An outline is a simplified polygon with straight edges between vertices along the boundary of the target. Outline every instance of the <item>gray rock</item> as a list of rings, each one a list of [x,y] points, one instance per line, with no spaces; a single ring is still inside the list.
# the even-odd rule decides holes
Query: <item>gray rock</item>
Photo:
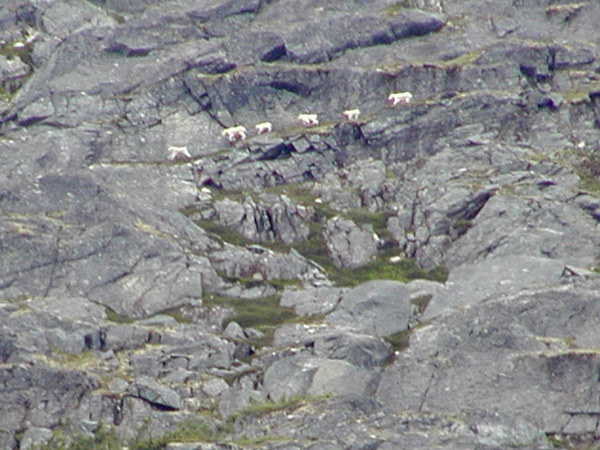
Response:
[[[327,322],[335,326],[342,326],[350,328],[354,331],[380,337],[389,336],[401,331],[406,330],[412,310],[409,300],[410,291],[404,283],[387,280],[376,280],[362,284],[344,294],[343,298],[334,311],[327,315]]]
[[[339,359],[360,367],[372,367],[381,365],[385,363],[390,359],[392,351],[390,345],[382,340],[368,335],[363,335],[351,333],[324,332],[314,337],[314,351],[316,355],[326,357],[332,359]]]
[[[559,260],[529,256],[516,255],[510,256],[489,258],[479,263],[473,264],[466,264],[451,271],[444,289],[436,293],[431,300],[423,316],[423,320],[430,320],[434,317],[448,313],[460,308],[471,306],[490,298],[538,285],[550,285],[560,283],[563,278],[565,264]]]
[[[286,196],[273,196],[263,195],[256,201],[248,196],[240,203],[227,199],[215,202],[214,206],[216,214],[216,219],[221,225],[235,230],[246,238],[256,241],[281,241],[286,244],[305,240],[309,235],[308,221],[313,213],[310,208],[295,204]]]
[[[224,336],[234,339],[245,339],[246,336],[242,327],[235,321],[230,321],[223,331]]]
[[[4,83],[8,84],[8,82],[22,78],[23,78],[29,75],[31,70],[29,66],[21,61],[21,59],[17,58],[8,59],[3,56],[0,59],[0,80]]]
[[[325,331],[322,325],[301,324],[289,323],[280,326],[274,331],[272,343],[274,347],[311,347],[313,344],[316,337],[321,333]]]
[[[263,384],[266,392],[271,400],[275,402],[286,399],[305,394],[311,385],[313,377],[317,369],[316,361],[310,360],[299,360],[296,358],[282,358],[271,365],[265,372]]]
[[[307,357],[290,357],[278,360],[267,369],[264,376],[264,388],[269,398],[275,402],[297,396],[306,395],[318,395],[330,393],[338,395],[353,393],[361,395],[371,395],[376,388],[379,378],[379,374],[373,371],[360,368],[344,361]]]
[[[227,414],[268,398],[262,379],[281,362],[281,385],[269,375],[274,395],[299,393],[308,397],[284,412],[240,417],[223,441],[255,440],[266,448],[548,448],[545,433],[597,434],[597,279],[600,207],[597,200],[598,90],[597,2],[434,0],[311,1],[177,0],[3,0],[0,13],[0,275],[0,448],[15,449],[31,429],[91,435],[102,424],[113,424],[124,443],[140,437],[155,439],[209,407]],[[325,322],[279,325],[271,347],[256,348],[248,365],[238,361],[251,353],[247,343],[224,338],[222,326],[231,309],[202,307],[202,299],[213,293],[248,299],[280,294],[276,280],[298,280],[304,290],[285,292],[281,301],[305,315],[330,314]],[[326,257],[320,241],[307,241],[326,229],[330,252],[339,266],[351,270],[375,256],[413,258],[421,268],[447,267],[453,286],[421,281],[408,283],[385,301],[370,297],[377,285],[359,295],[332,290],[327,269],[289,248]],[[231,245],[193,220],[213,220],[266,247]],[[380,337],[398,331],[410,336],[410,347],[385,361],[390,349]],[[246,125],[249,138],[230,146],[220,135],[224,127]],[[389,92],[412,92],[409,105],[386,106]],[[320,127],[297,127],[298,113],[319,113]],[[187,146],[191,161],[168,161],[169,146]],[[160,384],[144,391],[160,405],[138,397],[136,383],[146,377]],[[257,137],[252,126],[269,119],[274,132]],[[342,120],[342,110],[361,108],[358,121]],[[209,394],[202,390],[207,379],[231,379],[231,388],[216,380]],[[362,216],[363,209],[372,213],[343,226],[330,219]],[[370,397],[381,370],[384,374],[377,401]],[[193,447],[236,448],[232,443],[203,443]],[[338,389],[336,400],[310,395]],[[221,421],[204,417],[215,432]],[[159,316],[170,310],[181,322]]]
[[[295,312],[302,316],[307,316],[319,314],[325,314],[331,312],[340,301],[345,289],[330,287],[319,287],[317,288],[299,290],[293,289],[285,289],[282,295],[280,302],[281,306],[294,308]]]
[[[592,374],[597,363],[597,356],[589,350],[596,338],[591,337],[596,326],[597,280],[585,280],[578,284],[534,289],[517,294],[502,296],[439,319],[435,326],[430,325],[416,331],[411,335],[410,346],[384,373],[378,391],[378,398],[388,409],[399,410],[418,408],[424,411],[473,411],[492,408],[500,413],[515,417],[515,407],[520,417],[549,434],[562,429],[576,417],[577,426],[585,429],[585,422],[580,420],[579,414],[592,408],[589,400],[594,397],[597,387]],[[595,427],[588,423],[587,430]]]
[[[577,207],[553,201],[542,200],[540,205],[532,208],[520,199],[496,196],[483,208],[467,232],[450,250],[445,258],[449,267],[455,267],[463,262],[470,261],[492,253],[496,256],[505,256],[515,254],[547,257],[562,260],[571,265],[594,265],[593,258],[589,251],[589,243],[598,240],[598,231],[593,220]],[[521,227],[514,228],[516,223],[521,223]],[[523,207],[529,210],[525,215]]]
[[[144,319],[136,321],[137,324],[144,326],[153,326],[162,327],[173,326],[177,324],[176,319],[169,315],[163,314],[157,314],[157,315]]]
[[[97,26],[109,26],[114,25],[114,21],[107,16],[101,9],[96,7],[91,4],[83,4],[70,0],[63,2],[55,2],[45,9],[42,18],[42,22],[45,29],[49,33],[63,38],[78,30],[86,26],[90,27],[93,22]]]
[[[52,430],[48,428],[35,427],[31,427],[26,430],[23,435],[19,443],[19,449],[28,450],[38,448],[45,445],[49,441],[53,434]]]
[[[341,268],[355,268],[363,266],[369,262],[377,253],[379,238],[370,226],[358,226],[353,221],[339,218],[334,218],[328,221],[323,234],[326,242],[328,252],[335,264]]]
[[[438,30],[444,23],[440,15],[413,10],[406,10],[393,16],[386,17],[377,6],[370,8],[360,17],[354,16],[335,5],[323,10],[306,9],[303,5],[293,5],[287,4],[274,8],[259,22],[262,27],[285,27],[287,14],[298,14],[301,19],[295,22],[294,26],[285,28],[285,44],[286,52],[292,60],[307,63],[317,63],[325,61],[349,49],[393,42],[398,39],[425,34]],[[326,10],[329,14],[321,14]],[[327,45],[323,46],[324,41]]]
[[[103,345],[101,349],[111,349],[115,351],[119,351],[125,349],[129,349],[140,348],[148,342],[150,338],[150,333],[148,328],[132,325],[124,324],[122,325],[116,325],[109,327],[105,330]]]
[[[311,384],[307,391],[307,395],[319,395],[331,393],[335,395],[355,394],[361,396],[365,396],[372,395],[376,390],[379,379],[379,373],[371,370],[359,368],[347,362],[339,360],[326,360],[319,365],[318,369],[314,374]]]
[[[195,442],[197,443],[168,443],[165,449],[168,450],[237,450],[241,448],[233,444],[211,443]]]
[[[297,279],[309,281],[316,279],[327,279],[319,268],[293,249],[286,254],[277,253],[267,248],[257,245],[249,246],[245,249],[225,244],[221,250],[211,253],[211,261],[216,269],[224,272],[227,277],[234,278],[250,278],[256,273],[260,274],[264,280],[275,279]]]
[[[218,396],[224,392],[229,389],[229,385],[223,380],[219,378],[214,378],[202,384],[202,390],[205,394],[209,396],[214,397]]]
[[[180,396],[173,390],[168,387],[157,382],[149,377],[145,376],[137,379],[132,394],[137,396],[155,406],[165,408],[169,410],[177,410],[182,408],[182,401]]]
[[[5,364],[0,369],[0,427],[7,431],[3,437],[3,442],[10,442],[10,437],[14,437],[17,429],[27,420],[36,427],[45,428],[55,428],[59,423],[61,418],[74,409],[78,408],[82,400],[99,387],[98,380],[82,372],[51,368],[40,365],[35,366],[27,365]]]
[[[176,367],[176,368],[163,377],[162,380],[164,383],[171,384],[184,384],[190,381],[194,381],[198,379],[198,373],[194,371],[190,371],[185,369],[181,367]]]
[[[108,385],[107,385],[111,392],[121,393],[125,393],[127,390],[129,386],[129,382],[121,378],[115,377],[109,381]]]
[[[220,396],[219,407],[219,412],[222,417],[227,417],[246,408],[253,403],[261,403],[266,400],[266,396],[264,392],[259,391],[245,387],[235,389],[229,389],[222,392]]]

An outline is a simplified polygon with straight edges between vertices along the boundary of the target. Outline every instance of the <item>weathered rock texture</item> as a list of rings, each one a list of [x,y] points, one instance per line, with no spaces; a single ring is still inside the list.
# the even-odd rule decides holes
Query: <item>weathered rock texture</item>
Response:
[[[600,244],[600,69],[597,1],[513,0],[3,0],[0,5],[0,449],[61,448],[111,437],[127,447],[148,439],[165,449],[299,448],[328,449],[535,448],[589,446],[600,438],[599,282],[596,278]],[[231,144],[220,133],[229,126],[246,126],[249,137]],[[386,101],[390,92],[412,92],[412,102],[392,107]],[[296,122],[299,113],[317,113],[321,124],[306,129]],[[187,148],[192,158],[169,160],[170,146]],[[272,133],[256,135],[254,124],[272,121]],[[357,121],[344,120],[342,110],[361,108]]]

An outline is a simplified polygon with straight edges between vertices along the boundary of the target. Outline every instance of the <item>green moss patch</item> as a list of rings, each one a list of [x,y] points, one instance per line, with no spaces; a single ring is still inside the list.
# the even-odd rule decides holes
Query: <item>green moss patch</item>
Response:
[[[23,62],[29,65],[32,65],[31,54],[31,49],[27,46],[19,47],[15,47],[16,42],[10,42],[0,48],[0,55],[4,56],[8,59],[20,58]]]
[[[410,8],[412,7],[412,3],[411,0],[401,0],[389,6],[387,6],[384,10],[384,15],[390,16],[394,16],[405,9]]]
[[[107,320],[108,320],[115,323],[126,324],[130,324],[134,322],[134,319],[133,319],[129,317],[118,313],[108,306],[104,305],[105,311],[107,315]]]
[[[393,351],[402,351],[409,347],[409,342],[410,330],[405,330],[400,332],[399,332],[389,336],[385,337],[384,340],[391,344]]]
[[[223,324],[225,327],[230,322],[234,321],[244,328],[252,327],[262,332],[263,336],[259,338],[252,338],[248,343],[257,347],[262,347],[270,344],[275,330],[281,325],[287,323],[313,323],[323,321],[323,315],[305,316],[298,316],[292,308],[279,306],[280,296],[276,295],[259,299],[242,299],[211,294],[204,297],[203,302],[204,306],[209,308],[222,307],[227,307],[233,309],[233,313]]]
[[[100,425],[96,432],[92,435],[77,434],[73,436],[69,436],[62,430],[56,430],[48,443],[39,447],[39,450],[87,450],[91,449],[114,450],[122,450],[123,444],[113,427],[105,427]]]
[[[221,296],[212,294],[207,296],[203,300],[204,306],[210,307],[223,306],[228,306],[233,308],[235,312],[233,316],[229,318],[225,324],[234,321],[244,328],[249,327],[257,328],[262,331],[267,330],[295,319],[296,315],[293,309],[279,306],[280,297],[278,295],[252,300]]]
[[[274,402],[270,400],[262,403],[253,403],[229,417],[229,421],[235,421],[247,418],[253,418],[260,417],[277,412],[284,412],[289,413],[301,407],[312,404],[326,402],[332,398],[332,394],[323,394],[325,395],[311,396],[295,396],[285,400],[285,398],[278,402]]]

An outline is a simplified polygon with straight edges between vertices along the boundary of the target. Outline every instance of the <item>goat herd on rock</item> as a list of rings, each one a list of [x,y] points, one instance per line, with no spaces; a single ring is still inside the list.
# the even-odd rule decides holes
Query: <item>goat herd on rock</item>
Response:
[[[242,125],[227,128],[222,131],[222,136],[226,138],[230,144],[247,139],[247,129]],[[412,94],[409,92],[390,93],[386,101],[393,107],[402,104],[408,104],[412,98]],[[168,159],[172,161],[181,160],[188,160],[192,158],[186,146],[182,147],[170,146]],[[303,127],[308,128],[319,125],[318,114],[301,114],[296,118]],[[361,114],[359,108],[343,111],[344,120],[348,122],[356,122]],[[271,122],[263,122],[255,125],[256,134],[260,135],[272,132],[273,127]]]

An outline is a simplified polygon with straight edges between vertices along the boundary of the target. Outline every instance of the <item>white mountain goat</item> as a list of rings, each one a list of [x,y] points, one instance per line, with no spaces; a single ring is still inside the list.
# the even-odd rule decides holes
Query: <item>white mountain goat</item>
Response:
[[[234,127],[227,128],[222,131],[222,136],[226,137],[231,144],[237,141],[246,139],[247,135],[247,131],[245,127],[241,126],[236,126]]]
[[[410,92],[400,92],[398,93],[393,93],[389,94],[388,98],[388,102],[391,106],[395,106],[402,103],[403,104],[409,104],[413,96]]]
[[[359,118],[360,114],[360,110],[358,109],[354,109],[350,110],[347,110],[343,112],[344,119],[347,121],[355,121]]]
[[[300,123],[305,127],[310,127],[319,125],[318,117],[317,114],[300,114],[297,118]]]
[[[168,160],[175,161],[180,161],[192,159],[187,147],[183,146],[184,147],[169,146],[168,151],[169,151]]]
[[[271,122],[264,122],[255,125],[255,128],[258,135],[264,134],[272,132],[272,126]]]

